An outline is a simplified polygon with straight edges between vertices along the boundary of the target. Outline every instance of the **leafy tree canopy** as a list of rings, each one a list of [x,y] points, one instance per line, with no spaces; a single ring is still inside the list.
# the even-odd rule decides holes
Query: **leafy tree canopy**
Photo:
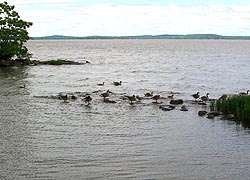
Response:
[[[4,3],[0,3],[0,60],[2,59],[7,60],[16,59],[14,60],[28,59],[32,56],[29,52],[28,54],[28,50],[24,45],[24,43],[30,38],[26,29],[33,25],[31,24],[33,23],[29,22],[20,19],[19,13],[14,10],[14,6],[10,5],[6,2],[2,2]]]

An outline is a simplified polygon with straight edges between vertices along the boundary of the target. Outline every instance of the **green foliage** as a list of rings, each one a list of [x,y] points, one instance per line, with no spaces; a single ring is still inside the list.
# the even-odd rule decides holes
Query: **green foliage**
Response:
[[[236,119],[247,122],[250,122],[250,96],[235,96],[221,101],[219,100],[214,103],[210,106],[210,108],[214,108],[222,112],[226,115],[230,114],[234,114],[236,118]]]
[[[29,59],[32,55],[28,53],[28,49],[24,46],[24,44],[29,38],[28,33],[26,29],[33,25],[31,24],[33,23],[22,20],[16,11],[14,11],[14,6],[9,5],[7,2],[2,2],[4,3],[0,3],[0,60],[3,59],[7,60],[14,59]]]

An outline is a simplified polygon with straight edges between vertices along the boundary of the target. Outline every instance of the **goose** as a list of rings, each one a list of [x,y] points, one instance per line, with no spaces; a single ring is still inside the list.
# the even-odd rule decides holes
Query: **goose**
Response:
[[[77,98],[78,97],[73,94],[71,97],[72,100],[76,100]]]
[[[248,95],[249,91],[248,89],[247,92],[240,92],[239,95]]]
[[[156,103],[158,102],[156,101],[160,99],[160,95],[155,95],[151,98],[155,100],[155,104]]]
[[[99,86],[104,86],[105,82],[101,83],[96,84]]]
[[[217,99],[221,100],[225,100],[227,98],[227,94],[223,94],[222,96]]]
[[[132,96],[127,96],[127,97],[130,101],[132,105],[134,100],[135,102],[136,100],[136,96],[134,95]]]
[[[198,97],[199,99],[199,92],[195,93],[197,94],[190,95],[194,98],[195,98],[195,102]]]
[[[60,100],[61,98],[65,103],[69,98],[67,94],[65,95],[60,94],[59,96]]]
[[[101,95],[104,99],[105,102],[106,99],[105,98],[109,96],[109,93],[111,93],[108,89],[107,92],[101,94]]]
[[[174,94],[168,96],[169,99],[173,99],[174,98]]]
[[[87,95],[89,96],[84,97],[84,99],[83,99],[86,104],[87,102],[87,106],[89,106],[91,101],[92,101],[92,100],[91,96]]]
[[[208,101],[209,99],[208,95],[210,94],[208,93],[207,92],[206,96],[203,96],[199,98],[203,101]]]
[[[140,101],[143,99],[143,98],[138,95],[136,95],[136,99]]]
[[[122,82],[122,81],[119,82],[113,81],[113,84],[116,86],[120,86]]]
[[[148,92],[143,95],[146,97],[152,97],[153,96],[153,92]]]
[[[19,88],[25,88],[25,83],[24,85],[20,85]]]

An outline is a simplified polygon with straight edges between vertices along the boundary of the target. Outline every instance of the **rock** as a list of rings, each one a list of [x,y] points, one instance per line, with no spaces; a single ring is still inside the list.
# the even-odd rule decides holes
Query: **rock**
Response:
[[[230,120],[235,119],[235,115],[233,114],[229,114],[225,116],[225,120],[226,119]]]
[[[116,101],[107,99],[104,99],[104,102],[107,103],[118,103]]]
[[[170,104],[178,105],[179,104],[183,104],[183,100],[181,99],[175,99],[177,100],[172,99],[170,102]]]
[[[215,116],[211,114],[208,114],[207,118],[210,119],[214,119]]]
[[[211,111],[207,114],[210,115],[217,116],[221,115],[221,113],[217,111]]]
[[[40,61],[36,62],[37,64],[46,65],[80,65],[84,63],[81,63],[73,61],[65,60],[61,59],[57,59],[57,60]]]
[[[187,107],[184,105],[182,107],[181,105],[180,111],[188,111]]]
[[[198,114],[200,116],[205,116],[207,113],[207,111],[199,111]]]
[[[161,105],[158,107],[164,111],[169,111],[175,109],[175,106],[169,105]]]
[[[208,105],[204,102],[198,102],[198,105]]]

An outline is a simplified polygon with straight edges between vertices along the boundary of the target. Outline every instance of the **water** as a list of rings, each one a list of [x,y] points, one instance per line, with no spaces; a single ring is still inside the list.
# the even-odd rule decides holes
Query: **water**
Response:
[[[250,131],[246,126],[217,118],[211,120],[197,115],[197,111],[208,108],[194,104],[190,95],[198,91],[205,95],[208,91],[212,98],[217,98],[224,93],[234,94],[249,89],[250,74],[249,69],[250,41],[198,40],[85,40],[81,41],[30,41],[27,45],[34,59],[45,60],[62,58],[82,62],[88,61],[92,63],[78,66],[35,66],[19,68],[0,68],[1,97],[0,110],[0,179],[141,179],[145,180],[186,179],[248,179],[250,175],[249,171],[250,163]],[[175,97],[185,99],[189,111],[180,113],[178,105],[175,110],[167,112],[160,110],[158,104],[153,104],[151,99],[146,99],[131,106],[127,100],[122,99],[124,93],[130,95],[134,94],[142,96],[146,92],[152,92],[166,97],[174,92]],[[74,94],[81,98],[66,103],[56,98],[59,93]],[[109,89],[113,93],[111,99],[118,102],[114,104],[104,103],[99,94]],[[94,97],[90,107],[85,106],[80,99],[87,93]],[[115,87],[112,82],[122,80],[122,86]],[[164,104],[168,104],[170,99],[160,99]],[[96,86],[104,81],[106,86]],[[18,86],[26,84],[25,89]]]

